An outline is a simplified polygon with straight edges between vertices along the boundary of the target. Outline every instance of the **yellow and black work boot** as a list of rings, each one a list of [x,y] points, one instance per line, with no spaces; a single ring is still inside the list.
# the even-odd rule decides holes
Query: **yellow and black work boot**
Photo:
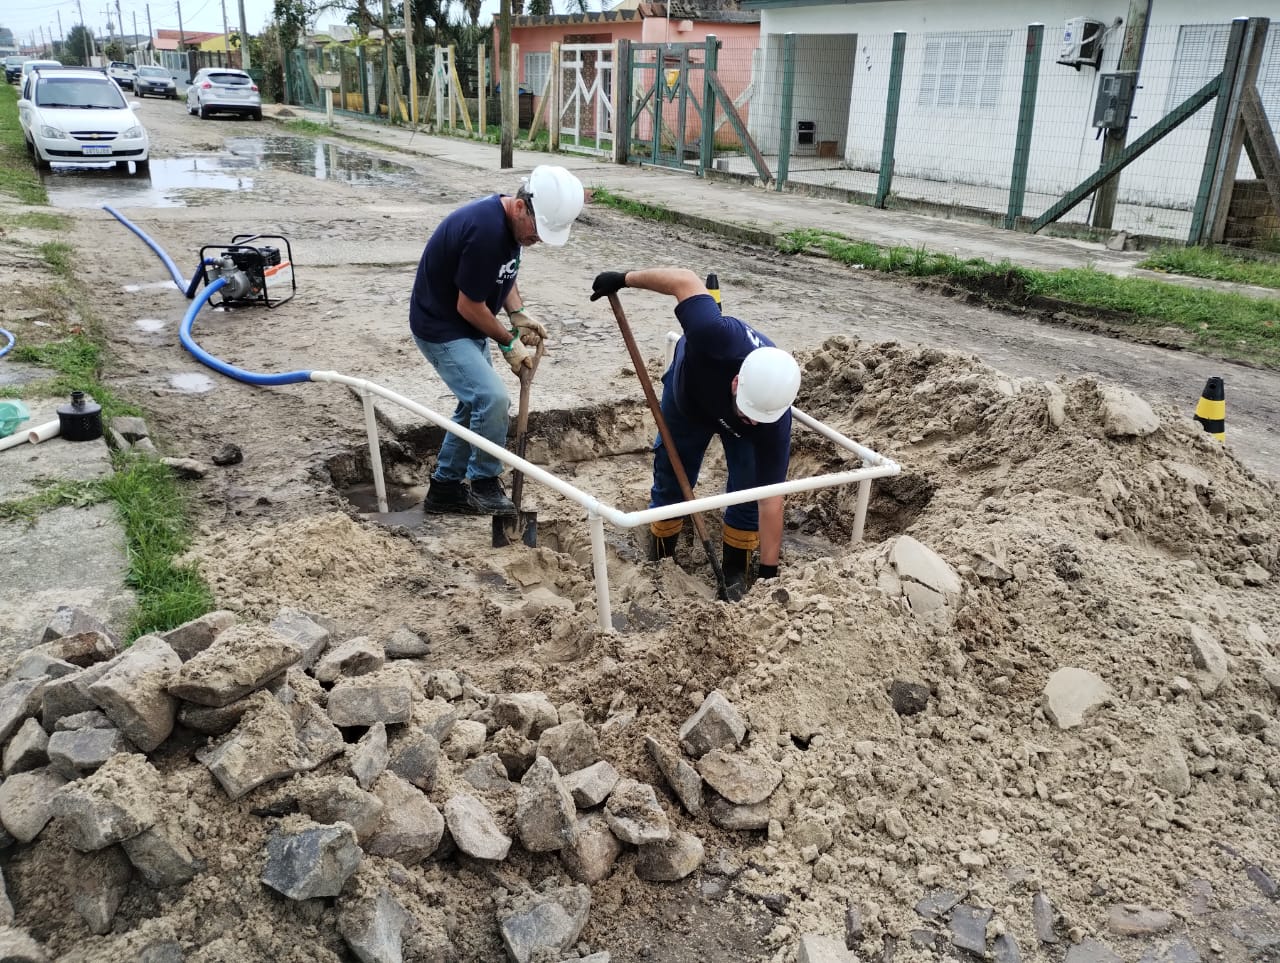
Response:
[[[747,592],[750,582],[750,570],[753,552],[759,547],[759,531],[746,531],[725,524],[722,530],[723,547],[722,564],[728,600],[736,602]]]
[[[650,524],[649,561],[658,561],[665,558],[674,558],[680,534],[683,529],[683,519],[678,518]]]
[[[723,546],[722,567],[725,579],[727,600],[736,603],[745,595],[749,588],[748,573],[752,554],[750,549],[734,547],[726,542]]]

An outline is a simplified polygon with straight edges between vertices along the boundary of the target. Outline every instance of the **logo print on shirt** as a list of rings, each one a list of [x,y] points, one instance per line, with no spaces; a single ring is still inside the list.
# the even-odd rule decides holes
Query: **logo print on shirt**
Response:
[[[748,338],[756,348],[764,346],[764,343],[760,335],[748,326],[744,324],[743,327]]]
[[[520,264],[520,257],[518,256],[500,266],[497,279],[500,282],[516,278]]]

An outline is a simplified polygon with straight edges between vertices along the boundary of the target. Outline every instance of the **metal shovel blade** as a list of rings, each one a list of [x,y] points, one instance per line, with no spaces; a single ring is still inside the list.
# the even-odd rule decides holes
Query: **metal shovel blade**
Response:
[[[515,515],[492,516],[492,547],[506,547],[521,542],[531,548],[537,546],[537,513],[532,511],[520,511]]]

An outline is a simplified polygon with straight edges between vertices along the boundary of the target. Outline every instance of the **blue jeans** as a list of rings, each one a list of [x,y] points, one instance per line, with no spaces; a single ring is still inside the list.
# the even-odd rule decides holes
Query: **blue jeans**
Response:
[[[451,419],[499,446],[506,446],[509,421],[509,396],[505,384],[493,366],[486,338],[466,338],[444,342],[428,342],[415,337],[416,345],[459,401]],[[476,448],[449,432],[440,449],[432,479],[443,483],[496,477],[502,474],[503,464],[496,458]]]
[[[679,458],[685,470],[691,489],[696,487],[702,461],[713,436],[719,434],[725,454],[728,471],[727,492],[733,492],[756,486],[755,451],[750,443],[710,424],[690,419],[676,406],[668,372],[664,374],[661,410]],[[682,502],[684,498],[660,432],[654,443],[654,470],[649,507],[659,507]],[[729,507],[724,514],[724,524],[743,531],[758,531],[758,507],[754,500]]]

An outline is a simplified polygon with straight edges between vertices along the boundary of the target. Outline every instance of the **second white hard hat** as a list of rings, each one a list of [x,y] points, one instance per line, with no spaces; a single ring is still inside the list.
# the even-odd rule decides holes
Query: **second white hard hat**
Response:
[[[797,396],[801,380],[800,368],[794,358],[787,352],[775,347],[760,347],[748,354],[739,371],[736,399],[737,407],[747,418],[760,423],[773,423],[780,419],[790,407]]]
[[[563,246],[567,241],[572,224],[583,208],[585,200],[585,192],[579,179],[564,167],[553,165],[540,165],[531,172],[525,187],[531,198],[539,240],[553,246]]]

